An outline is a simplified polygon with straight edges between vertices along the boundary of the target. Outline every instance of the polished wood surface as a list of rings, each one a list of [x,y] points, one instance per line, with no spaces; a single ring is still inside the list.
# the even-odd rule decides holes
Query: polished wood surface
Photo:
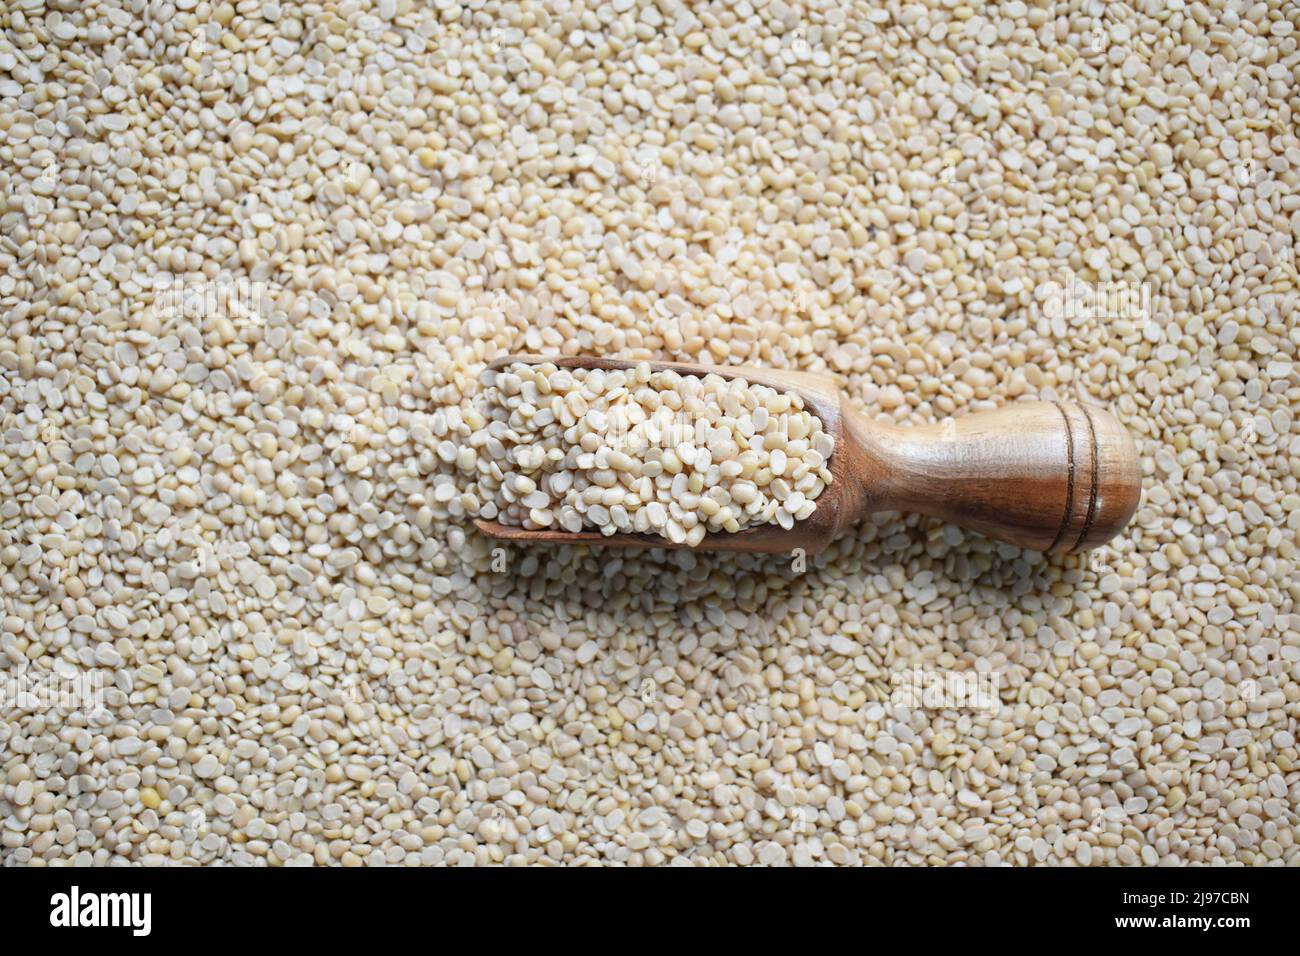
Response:
[[[699,550],[814,554],[825,548],[833,538],[867,514],[878,511],[916,511],[1017,546],[1053,553],[1087,550],[1108,541],[1129,522],[1140,500],[1140,475],[1135,445],[1119,421],[1101,408],[1068,403],[1019,402],[991,411],[973,413],[930,426],[903,428],[871,421],[843,403],[833,380],[806,373],[742,367],[650,362],[651,369],[698,375],[713,373],[799,393],[836,443],[830,462],[833,483],[816,499],[817,511],[788,531],[772,524],[739,532],[706,534]],[[645,547],[677,547],[657,535],[603,534],[597,532],[531,531],[476,518],[475,525],[494,538],[525,543],[560,543]],[[640,362],[605,358],[511,355],[495,360],[488,368],[499,369],[516,362],[611,370],[633,368]]]

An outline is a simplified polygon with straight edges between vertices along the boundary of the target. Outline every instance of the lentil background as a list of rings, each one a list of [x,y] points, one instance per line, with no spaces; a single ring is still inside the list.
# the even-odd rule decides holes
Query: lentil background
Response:
[[[1293,2],[710,3],[264,2],[0,0],[0,659],[10,685],[93,674],[105,684],[101,710],[33,708],[0,695],[0,857],[4,863],[481,864],[497,862],[948,864],[1280,864],[1297,862],[1300,465],[1296,244],[1300,228],[1297,7]],[[849,400],[876,417],[919,423],[1025,397],[1079,397],[1111,407],[1140,441],[1146,497],[1129,531],[1093,557],[1049,560],[921,519],[878,516],[810,562],[662,552],[493,550],[471,528],[466,421],[482,365],[510,350],[751,364],[838,374]],[[897,703],[898,678],[915,670],[996,674],[995,708],[925,708]],[[1061,307],[1071,281],[1149,294],[1150,314]]]

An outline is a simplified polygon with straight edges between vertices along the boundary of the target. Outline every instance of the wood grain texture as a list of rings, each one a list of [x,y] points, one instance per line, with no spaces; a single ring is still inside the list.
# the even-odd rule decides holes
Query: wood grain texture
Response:
[[[870,444],[884,469],[872,482],[879,492],[878,506],[895,510],[919,512],[1021,547],[1054,553],[1086,549],[1105,542],[1123,529],[1136,509],[1141,494],[1136,450],[1123,427],[1108,412],[1075,404],[1019,402],[991,411],[972,413],[938,425],[904,429],[865,425],[860,441]]]
[[[833,483],[816,499],[817,511],[788,531],[774,525],[704,536],[700,550],[815,554],[868,513],[885,510],[919,512],[1021,547],[1050,552],[1084,550],[1102,544],[1124,528],[1140,499],[1140,476],[1134,443],[1121,424],[1106,411],[1074,404],[1022,402],[945,421],[939,425],[905,428],[873,422],[843,404],[835,383],[828,378],[799,372],[650,361],[651,369],[744,380],[798,393],[837,443],[829,464]],[[474,523],[487,535],[503,540],[636,547],[679,547],[656,535],[602,534],[598,532],[530,531],[478,518]],[[609,370],[635,368],[637,361],[601,358],[512,355],[495,360],[488,368],[499,369],[516,362]]]

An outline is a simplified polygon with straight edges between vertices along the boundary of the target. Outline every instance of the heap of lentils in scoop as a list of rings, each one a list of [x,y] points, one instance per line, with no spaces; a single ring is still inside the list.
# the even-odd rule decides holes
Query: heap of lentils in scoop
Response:
[[[531,529],[598,530],[603,533],[654,533],[678,544],[697,546],[708,532],[737,532],[756,525],[775,524],[787,529],[814,513],[817,497],[832,480],[828,464],[835,442],[797,394],[718,375],[681,375],[671,370],[652,371],[648,362],[627,370],[565,369],[552,364],[515,364],[484,374],[487,426],[475,440],[487,453],[479,459],[479,487],[487,499],[480,516]]]

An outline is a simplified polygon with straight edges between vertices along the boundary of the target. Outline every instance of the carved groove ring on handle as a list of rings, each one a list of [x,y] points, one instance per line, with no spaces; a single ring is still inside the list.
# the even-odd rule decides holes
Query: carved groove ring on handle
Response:
[[[1067,491],[1064,512],[1058,531],[1046,553],[1054,553],[1057,549],[1067,530],[1072,515],[1075,486],[1075,461],[1073,436],[1068,411],[1057,401],[1056,406],[1062,415],[1065,427],[1067,454]]]
[[[1080,404],[1079,407],[1083,414],[1088,426],[1091,454],[1091,479],[1087,512],[1084,524],[1079,536],[1071,550],[1076,551],[1081,547],[1091,531],[1096,517],[1099,476],[1099,450],[1093,421],[1086,405]]]

